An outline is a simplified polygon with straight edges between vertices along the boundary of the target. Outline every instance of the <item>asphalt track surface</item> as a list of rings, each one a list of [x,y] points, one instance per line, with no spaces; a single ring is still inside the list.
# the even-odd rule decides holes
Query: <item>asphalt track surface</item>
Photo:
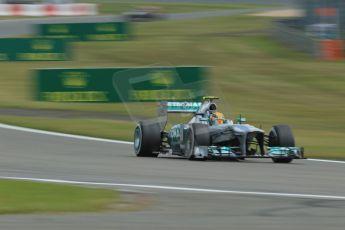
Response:
[[[127,121],[132,121],[131,117],[129,115],[125,115],[106,113],[102,112],[78,111],[63,110],[45,109],[29,109],[23,108],[25,109],[19,108],[0,108],[0,113],[1,115],[10,116],[15,116],[34,117],[57,118],[67,118],[82,119],[80,118],[89,119],[115,120],[120,121],[118,120]],[[140,118],[139,116],[139,119],[145,119],[144,117]]]
[[[178,158],[165,157],[153,158],[138,158],[134,156],[130,143],[62,135],[58,136],[50,133],[16,129],[5,125],[0,125],[0,177],[10,177],[63,180],[78,182],[90,186],[98,186],[129,190],[142,193],[154,200],[149,207],[140,211],[92,214],[36,215],[14,215],[0,216],[0,229],[33,229],[37,230],[52,229],[227,229],[345,229],[345,163],[321,162],[305,160],[297,160],[290,164],[275,164],[268,160],[247,160],[242,162],[218,161],[196,162]]]
[[[0,20],[0,37],[9,37],[25,35],[30,35],[35,34],[37,29],[36,25],[42,23],[78,23],[101,22],[110,22],[122,20],[124,19],[120,16],[116,15],[102,15],[100,16],[90,16],[60,17],[38,18],[12,19]],[[260,9],[238,9],[230,10],[208,11],[185,13],[174,13],[166,15],[166,20],[187,20],[204,18],[211,17],[222,16],[226,16],[250,13],[261,12],[276,8],[269,8],[265,9],[264,8]]]

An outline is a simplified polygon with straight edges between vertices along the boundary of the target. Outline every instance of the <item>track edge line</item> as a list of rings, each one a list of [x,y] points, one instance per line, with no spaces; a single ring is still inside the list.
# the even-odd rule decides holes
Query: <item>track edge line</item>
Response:
[[[95,137],[87,136],[72,134],[57,132],[41,130],[42,129],[36,129],[23,127],[5,124],[4,123],[0,123],[0,128],[13,130],[17,131],[33,133],[38,134],[48,135],[61,137],[78,139],[82,140],[86,140],[102,142],[114,143],[119,144],[123,144],[132,145],[132,142],[117,140],[108,139],[104,138],[99,138]]]

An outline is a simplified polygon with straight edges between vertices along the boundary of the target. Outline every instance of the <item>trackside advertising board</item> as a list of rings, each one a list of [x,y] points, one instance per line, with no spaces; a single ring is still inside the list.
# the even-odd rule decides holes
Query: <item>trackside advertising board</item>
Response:
[[[0,38],[0,61],[61,61],[68,60],[71,58],[69,44],[65,40],[61,39],[47,39],[25,38]]]
[[[149,67],[127,68],[93,68],[71,69],[41,69],[35,70],[36,84],[35,99],[39,101],[62,102],[100,102],[104,103],[109,102],[144,101],[181,100],[191,100],[199,99],[207,93],[205,88],[206,84],[206,68],[194,66],[182,66],[180,67]]]
[[[125,40],[129,39],[130,30],[128,22],[105,22],[101,23],[70,23],[48,24],[37,24],[36,27],[37,36],[41,37],[52,38],[66,38],[71,39],[77,41],[108,41]]]

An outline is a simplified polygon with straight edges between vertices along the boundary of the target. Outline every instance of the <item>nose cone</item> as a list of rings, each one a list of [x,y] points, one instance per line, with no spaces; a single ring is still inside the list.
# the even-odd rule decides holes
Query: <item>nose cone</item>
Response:
[[[246,124],[236,124],[232,126],[234,132],[238,134],[245,134],[255,132],[263,133],[265,132],[261,129],[259,129],[253,126]]]

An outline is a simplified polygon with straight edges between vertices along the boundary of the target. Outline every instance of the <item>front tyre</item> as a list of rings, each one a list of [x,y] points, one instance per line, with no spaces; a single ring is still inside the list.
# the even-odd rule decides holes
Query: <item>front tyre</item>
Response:
[[[291,129],[288,125],[276,125],[274,126],[273,126],[269,134],[269,145],[267,146],[274,147],[295,147],[295,143],[294,136]]]
[[[294,159],[290,158],[272,158],[272,161],[275,163],[289,163]]]
[[[186,157],[190,160],[194,160],[195,159],[194,155],[195,139],[194,135],[194,131],[191,127],[190,129],[188,129],[187,137],[186,137],[184,145],[184,153]]]
[[[288,125],[276,125],[274,126],[273,126],[269,134],[269,142],[268,146],[273,147],[295,147],[295,141],[294,136],[291,129]],[[288,163],[292,162],[293,158],[280,158],[276,157],[278,158],[272,158],[273,163]]]
[[[210,134],[208,125],[196,123],[193,123],[190,128],[188,134],[186,142],[186,150],[185,155],[189,157],[187,158],[190,160],[194,160],[203,161],[207,160],[207,156],[201,157],[197,157],[193,154],[195,154],[195,148],[198,147],[203,146],[207,146],[207,148],[210,144]]]
[[[161,139],[161,130],[160,123],[155,123],[142,121],[137,124],[137,125],[134,131],[134,150],[137,157],[157,157],[160,149]]]
[[[192,126],[193,131],[195,140],[195,145],[200,146],[209,146],[211,142],[211,140],[209,126],[204,124],[197,123],[193,123]]]

